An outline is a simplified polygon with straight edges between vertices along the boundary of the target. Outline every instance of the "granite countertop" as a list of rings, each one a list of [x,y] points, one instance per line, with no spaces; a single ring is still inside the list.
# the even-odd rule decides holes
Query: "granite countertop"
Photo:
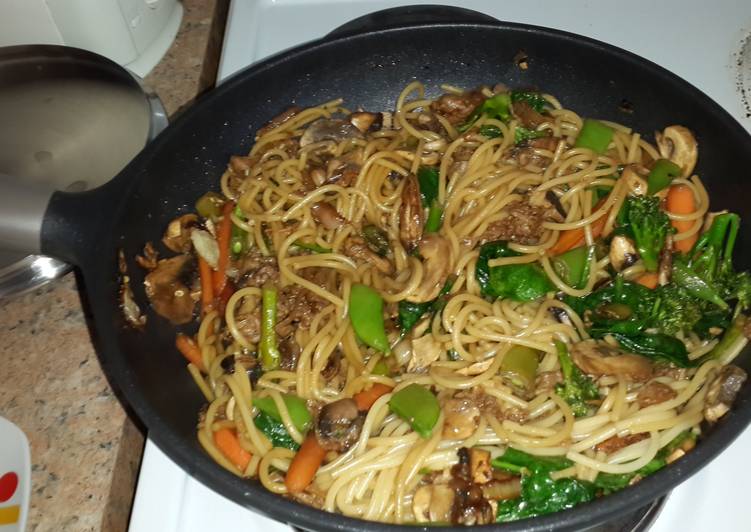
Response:
[[[17,424],[30,439],[32,464],[32,491],[28,522],[28,531],[126,531],[145,435],[127,415],[110,388],[91,343],[74,278],[72,273],[27,295],[0,302],[0,360],[4,361],[0,385],[0,414]],[[145,80],[155,90],[172,116],[213,84],[229,0],[183,0],[184,14],[177,38],[165,56]]]

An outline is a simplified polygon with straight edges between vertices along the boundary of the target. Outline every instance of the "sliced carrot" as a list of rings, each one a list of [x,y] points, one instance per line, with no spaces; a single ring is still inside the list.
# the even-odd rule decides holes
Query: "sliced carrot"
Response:
[[[308,433],[303,443],[291,462],[285,478],[285,485],[290,493],[298,493],[302,491],[311,483],[325,456],[326,452],[320,445],[317,440],[313,431]]]
[[[198,256],[198,260],[201,289],[201,311],[203,315],[213,309],[214,297],[213,280],[211,267],[209,265],[202,257]]]
[[[361,411],[368,411],[378,398],[386,394],[391,392],[393,388],[381,383],[374,383],[371,387],[358,393],[354,394],[353,398],[357,404],[358,409]]]
[[[696,206],[694,194],[690,187],[681,184],[671,186],[668,191],[666,202],[667,211],[676,214],[690,214],[696,211]],[[674,241],[674,248],[678,251],[685,253],[689,252],[698,239],[698,232],[689,237],[681,240]],[[684,220],[671,220],[671,224],[679,234],[690,230],[694,225],[696,221]]]
[[[229,280],[227,280],[223,289],[216,297],[215,302],[215,307],[221,316],[223,316],[225,312],[226,306],[230,298],[233,294],[235,290],[233,283]]]
[[[645,272],[635,280],[635,282],[650,289],[655,289],[658,284],[658,274],[653,272]]]
[[[217,230],[217,242],[219,250],[219,256],[217,264],[217,268],[213,276],[214,293],[220,294],[223,290],[227,280],[226,271],[229,261],[230,244],[232,225],[231,214],[235,207],[234,202],[228,201],[223,206],[222,212],[223,217]]]
[[[238,438],[234,430],[227,428],[216,430],[213,435],[214,442],[217,447],[231,462],[244,472],[247,467],[252,455],[241,446]]]
[[[558,240],[554,246],[549,249],[549,254],[553,256],[558,255],[585,244],[586,239],[585,234],[585,229],[583,227],[562,231],[559,235]],[[605,214],[590,224],[593,240],[597,238],[601,235],[609,214]],[[595,212],[606,202],[607,195],[598,201],[592,211]]]
[[[200,349],[193,339],[186,335],[182,334],[178,334],[175,343],[178,349],[188,361],[192,363],[196,366],[203,372],[205,372],[201,351]]]

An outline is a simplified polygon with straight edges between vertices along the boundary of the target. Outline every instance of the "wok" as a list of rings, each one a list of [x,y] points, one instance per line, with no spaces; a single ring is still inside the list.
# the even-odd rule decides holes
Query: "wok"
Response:
[[[697,169],[709,189],[714,209],[726,208],[748,217],[751,186],[747,179],[751,163],[751,138],[729,114],[693,86],[647,60],[595,40],[544,28],[489,20],[474,12],[436,7],[391,10],[359,20],[342,31],[261,61],[232,77],[178,118],[109,184],[85,193],[32,194],[16,189],[12,203],[27,206],[28,218],[17,228],[36,238],[40,247],[23,251],[40,252],[74,263],[82,274],[84,297],[93,318],[91,330],[103,366],[113,385],[147,427],[152,440],[182,468],[219,493],[247,507],[281,521],[314,530],[355,529],[376,532],[413,531],[415,527],[399,527],[328,514],[269,493],[257,482],[240,479],[215,464],[200,448],[195,435],[197,414],[204,401],[174,347],[174,328],[150,311],[141,286],[143,272],[132,260],[146,241],[159,242],[164,227],[178,214],[191,210],[195,200],[208,189],[218,189],[218,179],[231,155],[249,151],[256,129],[291,104],[306,106],[343,96],[348,106],[373,110],[392,109],[399,91],[414,78],[424,82],[431,96],[438,96],[441,82],[466,87],[502,82],[512,87],[536,87],[551,93],[580,115],[615,120],[647,134],[671,124],[683,124],[695,132],[701,152]],[[582,530],[649,503],[693,474],[724,449],[746,427],[751,417],[751,386],[744,387],[733,411],[707,433],[695,450],[671,466],[622,491],[565,512],[496,527],[506,531]],[[118,252],[121,248],[125,253],[137,301],[149,317],[144,331],[127,328],[118,306]],[[751,267],[751,229],[743,224],[737,260],[744,269]],[[529,68],[522,71],[513,59],[521,49],[527,54]],[[744,352],[738,363],[751,372],[749,353]],[[618,110],[623,99],[631,103],[632,114]],[[0,196],[8,200],[7,189],[0,189]],[[32,216],[44,212],[43,221]]]

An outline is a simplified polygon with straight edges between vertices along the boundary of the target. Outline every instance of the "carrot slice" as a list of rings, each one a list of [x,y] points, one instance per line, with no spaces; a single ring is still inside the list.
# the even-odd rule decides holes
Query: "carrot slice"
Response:
[[[690,214],[696,211],[696,206],[694,194],[690,187],[683,185],[674,185],[669,188],[666,200],[666,207],[669,212],[676,214]],[[678,251],[685,253],[689,252],[696,242],[699,236],[698,232],[689,237],[681,240],[674,241],[674,248]],[[679,234],[690,230],[694,225],[696,221],[684,220],[671,220],[671,224]]]
[[[229,258],[231,234],[232,225],[231,214],[235,206],[234,202],[229,201],[224,204],[222,211],[223,217],[217,230],[217,242],[219,250],[219,256],[217,264],[217,268],[213,276],[214,293],[220,294],[223,290],[227,280],[226,271],[229,262]]]
[[[562,231],[556,244],[550,250],[550,255],[558,255],[585,244],[585,232],[583,227]],[[601,235],[609,215],[605,214],[590,224],[593,239],[597,238]]]
[[[650,289],[655,289],[658,284],[658,274],[653,272],[646,272],[638,277],[635,282]]]
[[[212,272],[211,268],[203,257],[198,256],[198,260],[201,289],[201,311],[203,315],[213,309],[214,295]]]
[[[354,394],[353,398],[357,404],[358,409],[361,411],[368,411],[378,398],[392,391],[393,388],[381,383],[374,383],[371,387],[358,393]]]
[[[302,491],[311,483],[325,456],[326,452],[320,445],[317,440],[312,430],[307,436],[303,443],[291,462],[285,478],[285,485],[290,493],[298,493]]]
[[[197,366],[200,371],[205,372],[201,351],[200,349],[193,339],[186,335],[182,334],[178,334],[175,343],[178,349],[188,361]]]
[[[217,447],[231,462],[244,472],[247,467],[252,455],[241,446],[235,431],[228,428],[224,428],[216,431],[213,435],[214,442]]]

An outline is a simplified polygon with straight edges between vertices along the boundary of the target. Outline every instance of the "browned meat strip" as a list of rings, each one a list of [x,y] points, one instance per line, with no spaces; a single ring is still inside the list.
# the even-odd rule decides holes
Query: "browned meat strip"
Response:
[[[622,437],[614,436],[596,445],[595,448],[598,451],[605,452],[606,454],[610,454],[621,449],[645,439],[648,437],[648,433],[640,433],[636,434],[632,434]]]
[[[503,210],[508,214],[502,219],[491,223],[480,237],[478,242],[483,243],[498,240],[505,240],[526,245],[538,244],[542,234],[542,225],[545,220],[546,208],[541,206],[534,206],[525,201],[516,201],[509,204]]]
[[[518,101],[513,103],[512,108],[514,114],[525,128],[534,129],[548,120],[548,118],[534,110],[526,101]]]
[[[377,269],[383,273],[388,274],[392,274],[394,269],[391,261],[387,258],[379,255],[373,251],[361,237],[353,236],[344,241],[343,250],[344,254],[352,258],[365,263],[371,263]]]
[[[430,104],[431,110],[435,113],[444,116],[451,124],[455,125],[465,121],[474,110],[486,100],[485,96],[478,90],[474,90],[465,92],[461,94],[445,94]]]
[[[637,395],[637,401],[640,407],[642,408],[667,401],[676,397],[676,392],[668,385],[657,382],[651,382],[640,389]]]
[[[160,315],[168,319],[174,324],[181,324],[188,323],[193,317],[193,313],[196,302],[191,296],[188,286],[192,283],[188,279],[194,271],[194,259],[189,255],[179,255],[168,259],[160,260],[156,268],[147,275],[144,281],[145,291],[154,310]]]

